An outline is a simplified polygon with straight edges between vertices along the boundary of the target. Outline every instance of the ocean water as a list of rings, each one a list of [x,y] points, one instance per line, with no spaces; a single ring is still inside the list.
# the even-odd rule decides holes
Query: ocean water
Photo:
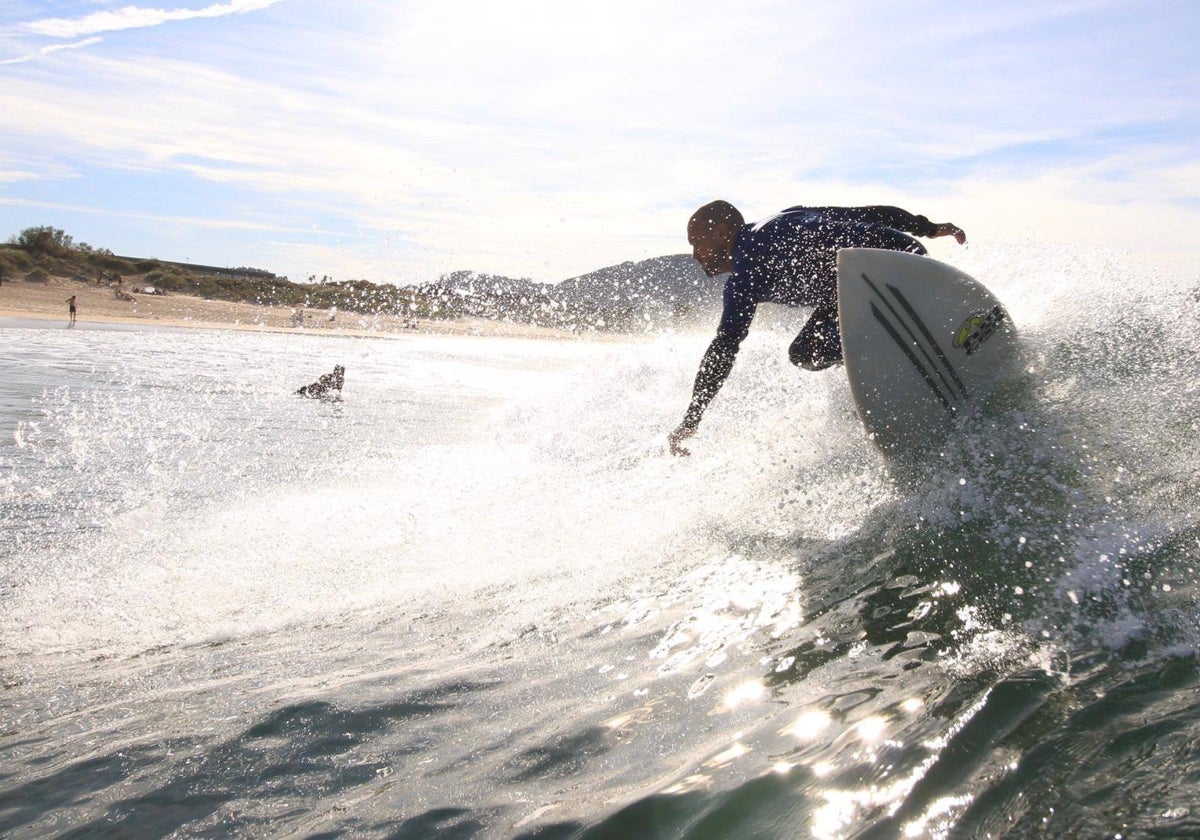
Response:
[[[1200,837],[1200,614],[1198,610],[1200,430],[1195,278],[1095,252],[971,249],[956,260],[1004,299],[1023,336],[1027,374],[968,419],[920,475],[898,477],[863,438],[841,370],[806,375],[788,365],[785,350],[804,313],[775,312],[755,329],[686,460],[667,455],[664,437],[681,416],[707,335],[670,333],[613,342],[409,336],[394,340],[198,331],[106,330],[12,321],[0,325],[0,829],[3,837],[611,838]],[[347,367],[344,401],[329,404],[290,395],[338,363]]]

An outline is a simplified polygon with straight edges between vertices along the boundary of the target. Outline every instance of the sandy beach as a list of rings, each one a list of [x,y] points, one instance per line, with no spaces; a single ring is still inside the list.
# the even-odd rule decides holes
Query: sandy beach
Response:
[[[116,287],[62,277],[52,277],[45,281],[7,280],[0,285],[0,317],[36,319],[66,323],[69,319],[67,298],[77,297],[77,322],[137,324],[206,329],[226,329],[372,337],[394,337],[423,333],[565,339],[583,337],[568,331],[475,318],[448,320],[421,319],[414,323],[393,315],[367,315],[339,310],[331,322],[328,310],[307,310],[303,326],[293,325],[293,308],[286,306],[268,306],[207,299],[181,294],[156,295],[133,292],[121,298]],[[126,291],[140,287],[139,278],[130,276],[123,285]],[[586,338],[599,338],[602,334],[587,333]]]

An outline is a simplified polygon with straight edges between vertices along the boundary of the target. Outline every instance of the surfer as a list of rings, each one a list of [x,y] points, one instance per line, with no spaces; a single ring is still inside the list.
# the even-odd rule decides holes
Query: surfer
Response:
[[[695,433],[704,412],[729,375],[741,343],[747,335],[759,302],[812,307],[814,311],[789,348],[789,360],[807,370],[819,371],[841,361],[842,353],[837,317],[836,251],[850,247],[875,248],[926,254],[926,249],[914,236],[932,238],[952,235],[962,245],[967,241],[964,231],[952,223],[935,223],[896,207],[793,207],[748,226],[738,208],[720,199],[700,207],[688,221],[687,232],[694,258],[710,278],[729,273],[724,286],[723,309],[717,333],[701,360],[689,406],[681,423],[668,437],[671,453],[679,456],[691,453],[680,444]]]
[[[299,396],[322,399],[339,399],[344,382],[344,366],[338,365],[333,368],[333,373],[323,375],[315,382],[301,388],[295,392]]]

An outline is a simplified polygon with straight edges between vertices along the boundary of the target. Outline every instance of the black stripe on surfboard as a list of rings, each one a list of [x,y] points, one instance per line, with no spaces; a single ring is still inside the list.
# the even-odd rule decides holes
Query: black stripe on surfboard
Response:
[[[919,329],[961,391],[963,397],[967,397],[967,389],[959,377],[953,365],[922,319],[898,288],[889,284],[885,284]]]
[[[941,402],[948,412],[954,413],[955,407],[943,393],[937,382],[912,350],[911,346],[900,334],[875,303],[871,301],[870,308],[872,313],[875,318],[890,336],[916,369],[926,383]]]
[[[949,397],[955,401],[965,398],[966,390],[949,361],[936,345],[924,324],[904,299],[903,301],[906,309],[919,324],[918,328],[935,347],[935,352],[947,366],[950,376],[959,387],[960,393],[956,394],[954,386],[948,381],[924,344],[919,340],[903,317],[868,276],[862,272],[862,278],[888,310],[897,323],[902,327],[911,340],[911,345],[918,347],[928,366],[937,376]],[[898,294],[896,289],[889,285],[888,287],[893,293]],[[897,296],[903,298],[902,294]]]

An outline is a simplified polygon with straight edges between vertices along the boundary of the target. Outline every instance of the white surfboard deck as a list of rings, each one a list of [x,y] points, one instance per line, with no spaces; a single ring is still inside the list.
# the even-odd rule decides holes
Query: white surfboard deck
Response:
[[[858,414],[875,444],[887,454],[919,453],[942,440],[955,418],[1020,369],[1017,334],[1003,305],[981,284],[955,268],[928,257],[886,250],[849,248],[838,251],[839,321],[846,369]]]

